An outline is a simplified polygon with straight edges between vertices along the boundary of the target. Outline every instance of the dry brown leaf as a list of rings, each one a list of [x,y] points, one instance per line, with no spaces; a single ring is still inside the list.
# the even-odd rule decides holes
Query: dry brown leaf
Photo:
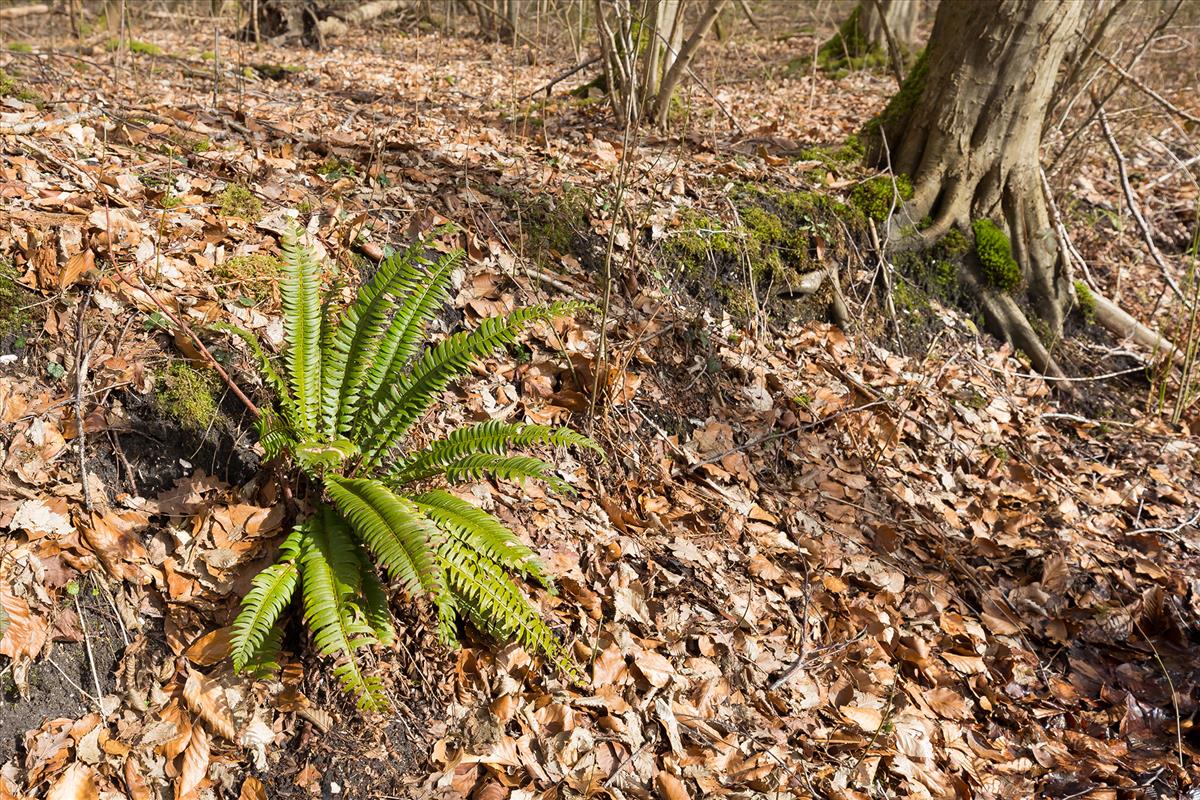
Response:
[[[198,639],[189,646],[184,654],[190,662],[198,666],[209,666],[220,662],[229,656],[231,647],[230,640],[231,628],[227,626],[209,632]]]
[[[655,651],[642,651],[635,661],[635,666],[649,684],[655,687],[661,688],[667,685],[675,674],[675,670],[669,661],[663,656]]]
[[[191,737],[193,727],[199,728],[200,724],[194,725],[190,717],[176,702],[172,702],[160,712],[161,720],[174,726],[175,734],[161,743],[161,750],[168,759],[174,759],[187,748]]]
[[[253,776],[248,776],[243,783],[239,795],[239,800],[267,800],[267,794],[264,786],[261,780]]]
[[[848,705],[840,707],[839,711],[846,720],[853,723],[866,732],[874,732],[879,729],[883,722],[882,712],[876,708],[853,706]]]
[[[94,773],[91,767],[79,762],[75,762],[70,765],[53,785],[46,796],[46,800],[94,800],[99,796]]]
[[[8,624],[0,641],[0,655],[5,655],[14,661],[33,660],[41,651],[47,638],[47,626],[44,620],[33,615],[26,599],[12,594],[7,586],[0,586],[0,602],[7,618]]]
[[[690,794],[680,779],[666,770],[659,770],[655,776],[655,783],[660,800],[691,800]]]
[[[95,270],[95,257],[93,249],[88,248],[70,257],[58,277],[58,288],[64,290],[75,284],[82,276]]]
[[[228,740],[235,741],[237,737],[235,725],[222,687],[198,672],[189,668],[188,675],[183,692],[185,700],[189,708],[202,719],[217,733]]]
[[[131,800],[151,800],[153,796],[150,789],[142,773],[141,767],[135,757],[129,757],[125,760],[123,769],[126,793]]]
[[[192,731],[191,739],[183,757],[183,762],[181,772],[176,787],[176,800],[187,800],[195,795],[199,787],[207,775],[210,757],[210,748],[208,735],[202,725],[194,725]]]

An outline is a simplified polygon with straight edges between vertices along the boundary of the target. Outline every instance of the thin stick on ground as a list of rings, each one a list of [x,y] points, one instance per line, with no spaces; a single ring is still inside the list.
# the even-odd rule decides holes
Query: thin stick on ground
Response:
[[[140,287],[134,285],[118,266],[113,252],[112,229],[109,217],[109,208],[106,202],[105,209],[105,223],[109,238],[107,253],[110,264],[120,280],[132,289],[143,292],[161,312],[189,338],[209,365],[214,369],[234,394],[257,419],[262,413],[257,407],[233,380],[187,323],[168,309],[144,284]]]
[[[1097,50],[1095,54],[1105,62],[1124,79],[1155,101],[1166,110],[1194,124],[1200,124],[1200,117],[1179,108],[1153,89],[1137,78],[1106,55]]]
[[[97,704],[102,710],[103,700],[103,693],[98,676],[90,635],[83,612],[78,600],[78,596],[76,594],[73,598],[84,639],[86,653],[96,693]]]
[[[1107,115],[1102,106],[1099,106],[1097,116],[1107,142],[1115,158],[1124,195],[1132,215],[1136,222],[1152,258],[1159,267],[1167,284],[1179,300],[1186,302],[1184,293],[1170,273],[1170,269],[1163,259],[1153,240],[1153,234],[1141,211],[1129,181],[1126,160],[1115,139],[1108,123]]]
[[[84,316],[91,299],[91,287],[86,287],[81,300],[76,322],[76,360],[75,391],[73,405],[77,428],[76,434],[76,448],[82,495],[86,510],[90,513],[93,507],[86,465],[86,431],[83,410],[83,398],[87,381],[90,360],[108,327],[106,324],[90,345],[85,348],[84,339],[86,328]]]

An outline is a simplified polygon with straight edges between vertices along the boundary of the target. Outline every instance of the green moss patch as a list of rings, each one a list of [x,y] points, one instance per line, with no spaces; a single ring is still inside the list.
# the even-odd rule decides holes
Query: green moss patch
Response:
[[[987,219],[979,219],[972,222],[972,229],[975,239],[975,251],[981,266],[983,276],[988,285],[1000,291],[1009,292],[1015,289],[1021,284],[1022,276],[1020,268],[1013,256],[1009,238],[995,223]]]
[[[164,413],[181,424],[184,428],[195,431],[205,431],[217,423],[219,414],[217,389],[219,385],[216,376],[210,372],[198,370],[186,361],[174,361],[158,377],[155,400]]]
[[[245,186],[231,183],[227,185],[220,196],[220,208],[222,215],[236,217],[251,221],[256,220],[262,213],[262,202]]]
[[[127,39],[125,44],[129,52],[140,55],[157,56],[164,54],[163,48],[155,44],[135,39]],[[115,51],[120,49],[122,44],[122,40],[115,37],[108,40],[105,46],[108,51]]]
[[[861,212],[820,193],[791,191],[744,184],[731,195],[738,214],[725,220],[694,211],[682,212],[676,219],[676,228],[663,240],[662,251],[674,268],[675,279],[689,294],[721,306],[736,318],[747,318],[757,305],[771,311],[777,299],[807,296],[801,288],[807,275],[832,263],[842,263],[851,256],[850,239],[862,233],[866,221]],[[814,296],[814,305],[824,306],[828,282]]]
[[[44,102],[43,98],[36,92],[21,84],[15,77],[0,69],[0,98],[11,97],[15,99],[41,107]]]
[[[1075,295],[1078,308],[1081,315],[1088,325],[1095,323],[1097,307],[1095,296],[1087,285],[1083,281],[1077,280],[1073,284],[1075,291]]]
[[[913,196],[913,186],[906,175],[897,175],[893,177],[885,176],[878,176],[859,183],[851,192],[850,203],[867,217],[881,223],[886,221],[895,208],[897,210]]]
[[[18,282],[19,274],[17,269],[7,261],[0,259],[0,344],[6,348],[14,345],[19,349],[24,346],[24,335],[33,319],[29,307],[33,300],[32,295]]]
[[[865,151],[861,138],[856,135],[851,135],[841,146],[815,146],[806,148],[800,152],[799,157],[801,161],[817,161],[833,172],[843,171],[858,166],[864,158]]]
[[[557,195],[540,195],[531,199],[514,196],[525,238],[525,252],[538,261],[546,261],[565,254],[583,255],[589,241],[591,228],[590,223],[593,196],[582,188],[565,183]]]
[[[239,301],[246,305],[257,305],[271,298],[274,288],[277,284],[282,263],[277,257],[267,254],[257,253],[231,257],[217,266],[215,272],[219,280],[217,290],[222,296],[235,295],[239,297]]]
[[[10,52],[19,53],[33,53],[33,48],[29,43],[18,41],[8,42],[6,47]]]

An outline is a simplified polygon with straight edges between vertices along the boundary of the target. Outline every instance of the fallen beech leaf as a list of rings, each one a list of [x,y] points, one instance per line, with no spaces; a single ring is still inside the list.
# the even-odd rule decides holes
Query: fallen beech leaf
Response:
[[[253,776],[248,776],[243,783],[239,795],[239,800],[267,800],[267,796],[265,788],[261,780]]]
[[[195,641],[187,649],[184,654],[190,662],[198,666],[209,666],[221,662],[230,655],[230,638],[231,628],[224,627],[209,632]]]
[[[93,800],[99,796],[92,768],[79,762],[75,762],[70,765],[50,789],[46,796],[46,800]]]
[[[14,661],[32,660],[41,652],[47,637],[47,626],[44,620],[32,614],[28,603],[24,598],[14,596],[5,585],[0,588],[0,601],[7,619],[7,625],[0,640],[0,655],[5,655]]]
[[[664,770],[659,770],[655,776],[655,783],[661,800],[691,800],[690,795],[683,783],[674,775]]]
[[[852,706],[841,706],[839,710],[844,718],[867,732],[876,732],[884,722],[881,711],[875,708]]]
[[[192,731],[192,735],[188,747],[183,756],[183,763],[179,779],[176,785],[176,800],[186,800],[194,795],[207,774],[210,757],[209,737],[202,725],[194,725]]]
[[[645,679],[653,686],[661,688],[667,685],[675,674],[675,670],[669,661],[662,655],[654,651],[644,651],[635,661],[635,666]]]
[[[58,277],[59,289],[67,289],[76,283],[85,274],[95,271],[95,258],[94,251],[89,248],[70,257]]]
[[[131,756],[125,760],[123,769],[126,793],[131,800],[151,800],[152,794],[148,784],[142,774],[141,768],[136,758]]]
[[[189,674],[182,693],[189,708],[209,725],[214,731],[230,741],[235,741],[237,737],[236,729],[222,687],[215,682],[210,680],[197,671],[189,669]]]

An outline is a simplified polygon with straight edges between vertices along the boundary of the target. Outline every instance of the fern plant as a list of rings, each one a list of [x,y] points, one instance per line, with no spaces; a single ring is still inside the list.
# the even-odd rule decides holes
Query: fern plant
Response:
[[[515,640],[571,672],[566,650],[512,579],[514,574],[554,588],[534,553],[495,517],[435,485],[492,477],[506,479],[536,478],[560,489],[566,486],[541,459],[511,453],[513,447],[536,445],[597,447],[591,440],[569,429],[491,421],[463,427],[419,449],[404,449],[408,434],[454,379],[464,374],[475,361],[514,341],[528,325],[576,310],[571,303],[523,307],[506,317],[489,318],[472,331],[457,333],[422,351],[427,323],[447,300],[451,273],[462,257],[459,251],[430,263],[416,246],[387,259],[339,319],[321,299],[319,265],[295,227],[283,235],[282,300],[285,336],[281,365],[272,360],[250,332],[228,327],[248,344],[278,402],[259,419],[261,442],[268,458],[287,458],[322,491],[314,513],[294,527],[281,546],[278,561],[255,576],[232,628],[232,659],[238,672],[274,670],[281,637],[280,617],[296,591],[301,589],[305,619],[319,653],[335,659],[334,673],[344,688],[356,694],[363,709],[384,706],[380,681],[364,670],[361,650],[394,639],[388,592],[375,566],[404,591],[426,597],[435,605],[439,638],[453,644],[460,617],[500,640]]]

